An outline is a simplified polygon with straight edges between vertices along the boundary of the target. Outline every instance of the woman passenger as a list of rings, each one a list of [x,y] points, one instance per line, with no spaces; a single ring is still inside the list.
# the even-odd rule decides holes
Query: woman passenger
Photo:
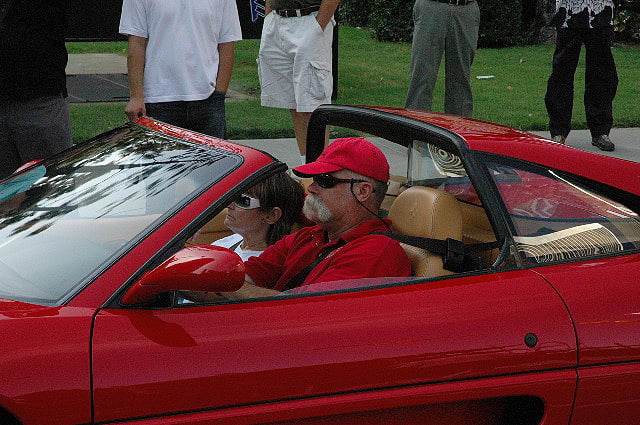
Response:
[[[224,224],[235,233],[211,244],[228,248],[239,254],[244,262],[251,256],[257,256],[269,246],[273,244],[291,232],[293,226],[300,217],[304,199],[304,190],[300,184],[289,176],[286,172],[281,172],[270,177],[254,186],[244,193],[240,195],[229,205]]]

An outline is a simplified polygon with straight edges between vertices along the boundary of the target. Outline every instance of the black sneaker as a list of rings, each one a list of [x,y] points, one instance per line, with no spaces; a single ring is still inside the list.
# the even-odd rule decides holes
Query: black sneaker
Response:
[[[614,151],[615,147],[614,143],[611,141],[608,135],[599,135],[601,136],[593,137],[592,140],[592,145],[598,147],[600,150],[605,151]]]

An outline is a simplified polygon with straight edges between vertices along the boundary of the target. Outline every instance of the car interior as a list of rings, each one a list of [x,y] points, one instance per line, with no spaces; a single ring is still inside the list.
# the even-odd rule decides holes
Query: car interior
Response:
[[[424,129],[414,130],[405,123],[396,127],[394,122],[373,124],[365,115],[361,123],[357,114],[346,116],[334,115],[330,110],[326,114],[334,124],[328,126],[332,138],[357,135],[379,142],[391,166],[391,175],[386,195],[379,212],[379,217],[387,217],[393,221],[393,238],[399,240],[411,263],[413,278],[442,278],[464,272],[474,272],[507,266],[514,261],[533,265],[547,262],[594,255],[622,249],[624,244],[634,249],[640,239],[640,222],[634,212],[607,198],[590,192],[583,187],[544,169],[520,170],[518,164],[489,163],[489,174],[493,179],[507,210],[514,223],[514,242],[522,257],[511,259],[512,251],[506,251],[500,257],[502,245],[487,213],[487,208],[466,168],[475,165],[463,163],[463,154],[457,151],[467,145],[454,143],[455,135],[434,129],[432,134]],[[224,209],[191,238],[190,244],[208,244],[231,233],[223,224],[226,213]],[[323,149],[326,122],[321,117],[310,122],[307,160],[312,161]],[[432,241],[455,241],[464,251],[464,267],[452,267],[447,263],[448,253],[434,248]],[[312,179],[301,179],[306,190]],[[617,217],[602,216],[613,209]],[[585,249],[584,238],[593,242]],[[361,286],[357,283],[350,283],[349,288]],[[582,217],[584,210],[592,215]]]
[[[461,201],[451,194],[441,189],[422,185],[409,184],[409,178],[405,175],[391,175],[386,196],[379,212],[381,217],[387,217],[392,220],[395,232],[399,234],[431,239],[444,240],[449,238],[468,244],[496,242],[496,237],[483,206]],[[427,249],[406,243],[401,243],[411,262],[413,276],[431,278],[455,274],[444,266],[442,256]],[[187,241],[187,245],[209,244],[216,240],[228,236],[231,232],[224,224],[226,208],[209,221]],[[477,251],[473,262],[478,269],[489,268],[497,260],[499,249]],[[305,189],[313,182],[309,177],[300,181]]]

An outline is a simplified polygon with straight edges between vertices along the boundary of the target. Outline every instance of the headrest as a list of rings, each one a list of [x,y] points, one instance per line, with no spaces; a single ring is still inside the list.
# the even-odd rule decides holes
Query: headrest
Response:
[[[450,194],[433,188],[421,186],[412,186],[400,193],[390,208],[388,217],[392,220],[395,231],[402,234],[437,239],[445,239],[450,238],[458,240],[462,240],[462,211],[458,200]]]

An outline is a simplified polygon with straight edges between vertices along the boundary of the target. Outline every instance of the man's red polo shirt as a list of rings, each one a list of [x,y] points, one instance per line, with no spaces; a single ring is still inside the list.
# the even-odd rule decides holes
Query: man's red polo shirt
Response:
[[[387,228],[381,220],[373,219],[363,224],[340,238],[342,245],[331,251],[327,257],[314,267],[302,285],[309,285],[315,283],[349,279],[383,277],[403,277],[411,275],[410,263],[406,254],[397,241],[381,235],[372,235],[373,232],[388,232]],[[339,240],[328,242],[326,232],[318,226],[310,226],[284,238],[268,248],[258,257],[251,257],[245,262],[246,272],[258,286],[280,290],[303,269],[314,261],[323,249],[328,249],[339,243]]]

